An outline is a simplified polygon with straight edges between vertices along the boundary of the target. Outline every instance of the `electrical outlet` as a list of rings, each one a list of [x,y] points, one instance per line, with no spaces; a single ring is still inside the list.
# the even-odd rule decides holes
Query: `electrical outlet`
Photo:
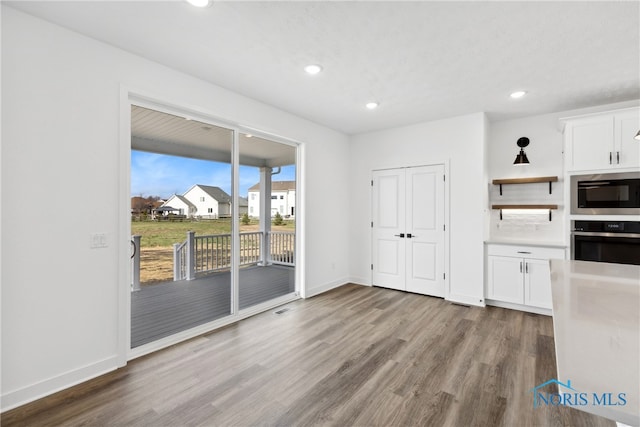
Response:
[[[91,233],[90,236],[90,249],[104,248],[108,247],[107,237],[106,233]]]

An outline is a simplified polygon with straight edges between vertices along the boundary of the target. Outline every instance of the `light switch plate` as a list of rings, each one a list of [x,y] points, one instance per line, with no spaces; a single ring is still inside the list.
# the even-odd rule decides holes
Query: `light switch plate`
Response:
[[[90,249],[104,248],[108,247],[107,237],[106,233],[91,233],[90,236]]]

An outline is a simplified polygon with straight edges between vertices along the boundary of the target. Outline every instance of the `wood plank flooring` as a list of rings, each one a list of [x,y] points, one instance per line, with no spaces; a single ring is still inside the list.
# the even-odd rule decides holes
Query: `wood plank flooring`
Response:
[[[129,363],[127,367],[3,414],[2,426],[84,425],[89,426],[498,426],[615,426],[614,422],[566,407],[533,408],[531,388],[556,376],[552,321],[550,317],[493,307],[481,308],[453,305],[441,299],[377,288],[347,285],[316,297],[289,303],[281,314],[270,311]]]

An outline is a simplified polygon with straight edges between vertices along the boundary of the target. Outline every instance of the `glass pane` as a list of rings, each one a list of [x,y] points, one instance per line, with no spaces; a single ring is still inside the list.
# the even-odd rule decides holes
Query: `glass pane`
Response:
[[[201,122],[132,105],[131,201],[132,237],[134,252],[132,257],[131,348],[136,347],[231,314],[231,207],[232,157],[233,131]]]
[[[243,309],[295,292],[295,244],[296,192],[296,148],[247,134],[239,134],[240,152],[240,163],[239,174],[241,203],[239,207],[240,230],[239,309]]]

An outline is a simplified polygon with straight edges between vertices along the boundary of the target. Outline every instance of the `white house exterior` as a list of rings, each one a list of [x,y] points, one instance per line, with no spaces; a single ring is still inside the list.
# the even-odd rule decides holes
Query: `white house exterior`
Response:
[[[183,196],[174,194],[163,203],[159,208],[165,208],[169,207],[174,209],[174,211],[164,211],[162,215],[167,215],[170,213],[181,215],[190,216],[195,212],[196,207],[187,199]]]
[[[170,207],[176,209],[175,213],[187,216],[191,218],[195,217],[211,219],[222,217],[227,217],[231,215],[231,198],[225,191],[218,187],[196,184],[190,188],[182,195],[172,195],[161,207]],[[240,206],[240,214],[243,214],[241,199]]]
[[[271,216],[274,217],[277,213],[286,218],[294,218],[296,211],[295,205],[296,197],[295,181],[272,181],[271,202]],[[249,188],[248,193],[248,214],[252,217],[258,217],[260,210],[260,200],[259,183]]]

